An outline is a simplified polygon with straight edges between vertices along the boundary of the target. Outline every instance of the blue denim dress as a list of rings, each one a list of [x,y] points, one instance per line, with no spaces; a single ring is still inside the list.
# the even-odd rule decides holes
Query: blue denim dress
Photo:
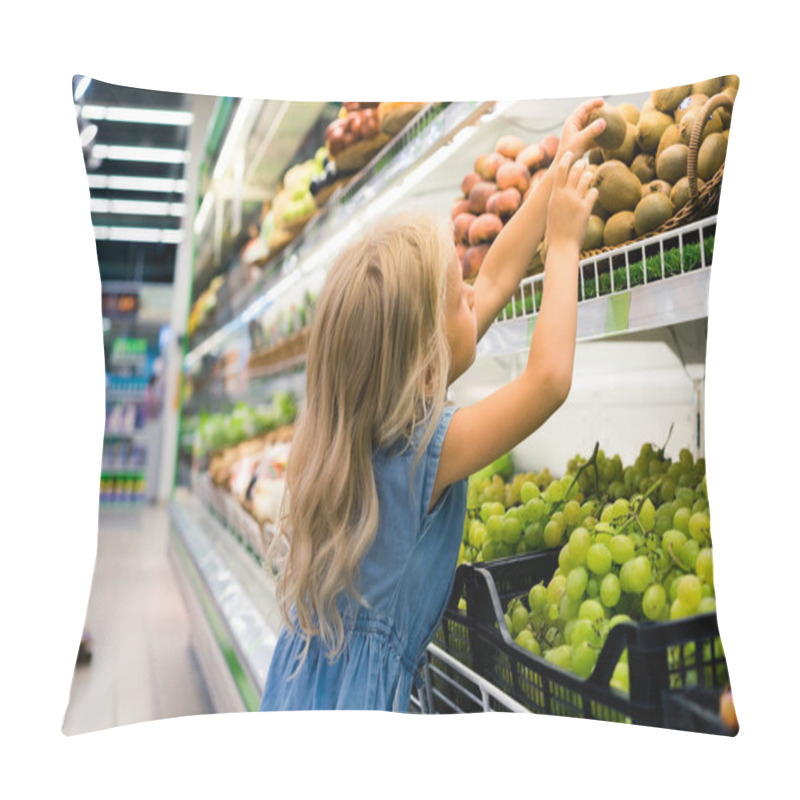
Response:
[[[428,508],[444,438],[456,406],[445,407],[434,434],[409,483],[415,452],[409,447],[404,453],[376,452],[373,461],[379,504],[379,523],[375,541],[360,565],[360,592],[369,604],[366,608],[348,599],[340,603],[349,637],[337,658],[330,662],[319,638],[312,638],[304,663],[293,676],[305,641],[284,626],[272,657],[260,710],[367,709],[407,712],[412,688],[426,648],[438,629],[453,583],[466,510],[466,478],[448,487],[429,514]]]

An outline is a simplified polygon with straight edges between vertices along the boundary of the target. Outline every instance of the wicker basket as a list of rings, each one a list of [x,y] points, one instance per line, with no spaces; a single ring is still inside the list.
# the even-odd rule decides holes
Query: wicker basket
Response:
[[[658,228],[644,235],[616,245],[580,252],[580,258],[585,259],[615,250],[623,246],[642,241],[678,228],[704,218],[716,212],[719,200],[724,168],[724,163],[710,180],[704,183],[702,189],[698,189],[697,178],[697,159],[703,130],[707,121],[714,110],[720,106],[732,109],[733,102],[727,94],[721,93],[710,98],[697,116],[690,137],[687,171],[690,194],[690,200],[676,213]]]

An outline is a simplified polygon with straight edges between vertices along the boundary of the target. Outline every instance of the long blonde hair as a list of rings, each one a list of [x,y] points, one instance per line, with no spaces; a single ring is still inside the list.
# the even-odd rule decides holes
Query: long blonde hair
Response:
[[[376,448],[395,445],[408,446],[414,436],[421,440],[414,466],[430,440],[444,404],[450,356],[445,330],[445,301],[447,265],[454,257],[452,229],[429,215],[405,215],[379,225],[344,251],[330,269],[319,298],[309,341],[306,374],[306,402],[298,418],[287,467],[286,486],[273,553],[288,542],[288,553],[279,568],[278,597],[284,621],[292,627],[289,611],[295,606],[299,633],[306,638],[304,657],[311,637],[318,634],[332,659],[342,648],[345,640],[344,623],[336,601],[343,591],[361,601],[357,580],[359,563],[375,539],[378,521],[378,500],[371,459]]]

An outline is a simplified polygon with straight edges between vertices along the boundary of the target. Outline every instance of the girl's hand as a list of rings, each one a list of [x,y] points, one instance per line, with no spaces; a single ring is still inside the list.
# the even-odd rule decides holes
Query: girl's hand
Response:
[[[593,175],[586,167],[585,161],[579,160],[572,164],[574,154],[567,150],[554,165],[555,169],[548,211],[548,240],[550,248],[563,244],[574,245],[579,248],[585,236],[588,220],[597,197],[598,192],[596,188],[590,188]]]
[[[566,121],[563,127],[559,145],[554,161],[556,164],[567,150],[572,152],[574,158],[581,158],[587,150],[594,146],[594,140],[605,128],[606,123],[603,119],[598,119],[588,127],[584,128],[589,117],[594,110],[601,107],[605,102],[601,99],[595,99],[586,102],[577,108]]]

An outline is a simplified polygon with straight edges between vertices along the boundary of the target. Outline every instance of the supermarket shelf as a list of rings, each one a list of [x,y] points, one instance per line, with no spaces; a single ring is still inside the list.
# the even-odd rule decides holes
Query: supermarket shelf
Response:
[[[460,144],[475,131],[477,122],[495,108],[492,102],[435,104],[421,113],[366,166],[348,185],[337,190],[294,243],[285,250],[266,276],[238,298],[232,308],[233,319],[208,336],[187,354],[185,364],[192,365],[198,363],[202,356],[215,350],[232,334],[265,310],[292,284],[318,270],[326,268],[331,257],[356,236],[364,225],[372,222],[396,204],[401,195],[407,194],[437,166],[437,160],[448,157],[453,150],[445,147],[460,137]]]
[[[600,285],[600,275],[606,275],[609,285],[601,296],[578,301],[577,341],[589,341],[623,333],[635,333],[702,319],[708,317],[708,294],[711,266],[706,260],[704,247],[699,247],[700,263],[692,270],[669,276],[665,256],[665,243],[673,244],[683,253],[687,238],[699,236],[704,242],[713,234],[717,217],[713,216],[670,232],[581,261],[581,296],[590,297],[590,280],[596,286]],[[544,276],[538,275],[524,280],[515,294],[515,298],[485,335],[478,347],[478,357],[490,357],[526,351],[530,345],[531,337],[540,308],[540,299]],[[637,286],[631,268],[644,257],[646,261],[655,257],[661,261],[657,279],[649,278],[646,271],[642,274],[641,284]],[[618,282],[609,269],[609,264],[622,271],[622,280]]]
[[[176,489],[169,506],[173,524],[171,546],[185,576],[189,577],[194,595],[199,598],[205,621],[212,631],[218,650],[222,653],[227,668],[226,681],[235,686],[244,708],[256,711],[280,628],[280,614],[274,592],[267,575],[209,512],[205,510],[197,498],[184,489]],[[219,664],[213,665],[208,654],[197,653],[206,674],[218,672]]]

